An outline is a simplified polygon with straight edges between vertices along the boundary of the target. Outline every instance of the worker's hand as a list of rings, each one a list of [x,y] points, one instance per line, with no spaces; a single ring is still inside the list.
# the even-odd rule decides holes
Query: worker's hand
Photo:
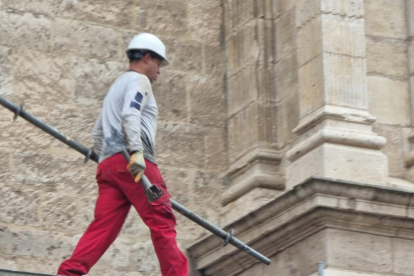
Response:
[[[128,169],[134,177],[135,181],[135,182],[139,182],[144,171],[146,166],[145,167],[145,162],[142,151],[137,151],[131,155],[130,161],[128,165],[127,166]]]

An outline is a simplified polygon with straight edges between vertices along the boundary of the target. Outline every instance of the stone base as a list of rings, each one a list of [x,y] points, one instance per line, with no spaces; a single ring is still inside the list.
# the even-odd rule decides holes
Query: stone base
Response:
[[[378,150],[365,149],[356,147],[352,147],[333,144],[325,143],[293,162],[286,170],[286,188],[290,189],[296,185],[312,177],[322,177],[368,184],[383,185],[387,185],[388,167],[388,161],[387,156]]]

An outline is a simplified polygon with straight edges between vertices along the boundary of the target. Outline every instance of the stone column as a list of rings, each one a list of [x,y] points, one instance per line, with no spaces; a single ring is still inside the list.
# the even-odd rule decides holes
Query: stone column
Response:
[[[281,156],[276,145],[276,121],[277,115],[274,78],[275,48],[275,26],[273,1],[265,0],[224,0],[225,41],[227,64],[226,62],[227,103],[228,117],[227,121],[228,131],[228,159],[229,169],[224,173],[229,187],[222,197],[222,204],[227,207],[224,208],[223,223],[230,221],[265,203],[272,198],[284,188],[284,180],[279,169]]]
[[[414,0],[406,0],[406,9],[408,36],[407,40],[408,46],[408,51],[407,55],[409,72],[408,71],[409,81],[409,86],[411,98],[411,112],[412,120],[414,120],[414,112],[413,114],[414,106]],[[405,159],[405,163],[407,170],[405,177],[408,181],[414,182],[414,133],[412,130],[411,133],[408,137],[408,145],[409,149]]]
[[[287,188],[291,188],[309,178],[314,176],[373,184],[385,185],[388,172],[388,163],[386,155],[381,152],[386,143],[386,139],[374,133],[372,129],[375,119],[368,111],[368,107],[364,5],[364,0],[297,0],[296,18],[298,54],[300,109],[300,124],[293,130],[298,136],[287,156],[291,163],[287,169]]]

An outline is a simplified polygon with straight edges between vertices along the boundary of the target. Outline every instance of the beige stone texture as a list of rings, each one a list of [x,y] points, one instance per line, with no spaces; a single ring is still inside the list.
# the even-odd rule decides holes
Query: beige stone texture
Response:
[[[273,2],[276,9],[277,14],[279,15],[295,7],[297,0],[277,0]]]
[[[411,124],[410,111],[410,105],[408,85],[407,81],[401,81],[379,76],[367,76],[369,100],[369,112],[376,117],[379,123],[400,125],[401,126],[407,126]]]
[[[297,43],[298,51],[297,49],[298,58],[298,62],[299,66],[303,66],[315,60],[323,51],[322,26],[321,17],[316,17],[310,21],[297,32]]]
[[[11,48],[5,47],[0,47],[0,69],[2,73],[0,76],[0,96],[4,96],[11,95],[13,92],[13,65],[11,57]]]
[[[382,39],[374,37],[367,37],[367,70],[369,74],[377,74],[396,77],[407,77],[407,56],[406,43],[403,41],[399,41],[387,39]]]
[[[410,254],[413,244],[414,246],[414,241],[405,239],[398,239],[396,238],[392,240],[393,250],[392,249],[393,257],[393,272],[396,273],[406,275],[412,275],[414,270],[414,261],[413,256],[414,255]]]
[[[388,237],[373,235],[357,233],[349,231],[335,230],[329,230],[327,234],[329,240],[327,245],[328,249],[327,255],[328,257],[328,263],[336,267],[381,273],[392,273],[392,239]]]
[[[0,40],[2,46],[15,47],[26,49],[32,49],[42,51],[49,51],[51,48],[51,40],[52,34],[50,28],[51,28],[51,24],[50,20],[41,15],[35,16],[29,13],[11,13],[1,10],[0,11]]]
[[[276,65],[276,85],[277,89],[276,96],[277,102],[287,97],[298,93],[299,86],[298,88],[299,81],[297,59],[297,55],[291,55],[286,57],[281,58]]]
[[[35,14],[40,14],[54,17],[55,16],[66,18],[75,18],[79,5],[78,1],[74,0],[38,0],[33,1],[17,0],[2,0],[3,4],[2,9],[5,10],[10,9],[22,12],[29,12]]]
[[[292,9],[282,14],[275,22],[277,35],[276,44],[276,55],[277,59],[291,55],[296,53],[296,47],[295,49],[296,41],[296,34],[295,17],[295,13],[293,9]]]
[[[366,25],[366,31],[367,35],[392,38],[399,39],[405,39],[407,36],[407,31],[405,11],[405,0],[386,1],[388,0],[364,0]]]
[[[121,54],[118,47],[120,35],[117,31],[109,27],[104,27],[86,23],[80,24],[76,22],[57,18],[54,23],[54,38],[53,49],[58,52],[75,53],[82,56],[103,59],[117,59]]]
[[[388,166],[387,157],[382,152],[367,149],[350,147],[325,143],[321,146],[309,152],[305,155],[291,164],[286,171],[286,185],[288,189],[293,188],[293,186],[304,181],[312,176],[317,177],[325,177],[335,179],[342,179],[350,181],[368,184],[385,185],[388,174]]]
[[[403,133],[400,127],[396,126],[387,125],[381,124],[374,124],[374,132],[386,138],[388,142],[382,150],[388,157],[389,167],[389,176],[395,177],[404,178],[405,167],[404,158]]]
[[[2,211],[0,214],[0,221],[7,223],[20,225],[33,226],[40,226],[40,218],[38,212],[38,208],[40,201],[40,193],[30,188],[26,188],[26,189],[22,191],[19,189],[14,188],[10,188],[11,184],[10,186],[0,187],[0,190],[3,198],[0,205]]]

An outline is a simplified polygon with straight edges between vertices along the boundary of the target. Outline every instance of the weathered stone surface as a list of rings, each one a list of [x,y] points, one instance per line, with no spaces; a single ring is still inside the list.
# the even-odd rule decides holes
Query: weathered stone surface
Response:
[[[379,134],[387,139],[387,145],[381,150],[388,156],[389,168],[389,176],[404,178],[405,165],[404,160],[404,155],[403,148],[404,150],[403,142],[403,138],[402,131],[400,127],[393,126],[381,124],[375,124],[374,127],[374,132]]]
[[[221,29],[222,21],[221,23],[222,13],[222,4],[220,0],[207,1],[199,0],[188,1],[187,7],[188,21],[188,33],[192,39],[199,41],[203,43],[212,44],[219,44],[221,37]]]
[[[401,39],[405,39],[407,36],[406,20],[405,11],[405,1],[403,0],[388,1],[384,0],[379,1],[377,0],[364,0],[365,7],[366,29],[366,33],[369,35],[393,38]]]
[[[154,251],[153,246],[151,241],[142,241],[144,242],[139,242],[133,245],[131,249],[131,255],[132,261],[134,265],[135,270],[141,273],[150,272],[159,273],[159,265]]]
[[[225,123],[226,110],[225,107],[225,98],[222,80],[210,79],[212,78],[197,75],[193,75],[188,78],[190,99],[190,122],[200,126],[214,127],[223,128]]]
[[[112,1],[94,0],[80,0],[78,3],[78,13],[77,18],[84,21],[94,22],[107,25],[127,28],[130,27],[134,27],[134,17],[133,10],[134,4],[133,0],[122,1],[110,0]]]
[[[348,231],[329,229],[327,233],[328,237],[327,252],[328,264],[340,268],[359,270],[381,273],[390,273],[392,270],[392,241],[390,237]]]
[[[51,22],[43,16],[26,13],[21,14],[8,12],[4,11],[0,11],[0,44],[5,46],[38,50],[45,51],[49,51],[51,43]]]
[[[299,107],[299,102],[298,104],[299,98],[297,91],[292,93],[288,96],[282,100],[278,106],[277,123],[277,141],[281,143],[288,143],[293,141],[296,136],[292,130],[296,128],[299,124],[300,120]]]
[[[195,43],[183,42],[179,40],[175,39],[174,40],[168,39],[164,40],[168,52],[167,57],[170,63],[169,68],[176,70],[184,71],[188,71],[201,72],[203,64],[202,51],[202,46]]]
[[[315,58],[322,53],[323,49],[322,24],[321,19],[322,17],[318,17],[313,19],[302,28],[298,30],[297,35],[297,45],[298,65],[301,66]]]
[[[296,6],[297,0],[276,0],[274,4],[276,8],[278,16],[279,15],[291,9]]]
[[[205,137],[206,155],[206,161],[205,165],[206,169],[212,169],[220,171],[224,171],[227,167],[227,152],[226,137],[224,133],[223,134],[223,129],[219,128],[220,129],[215,129],[210,131],[208,136]]]
[[[104,27],[88,24],[79,24],[72,21],[61,19],[56,19],[54,24],[55,34],[53,47],[56,51],[68,53],[69,52],[76,53],[77,55],[86,56],[90,58],[99,58],[109,60],[115,60],[120,57],[119,46],[119,40],[120,36],[118,32],[108,27]]]
[[[187,81],[186,75],[180,72],[166,69],[164,72],[161,68],[161,74],[153,85],[153,91],[157,104],[159,112],[159,120],[166,120],[183,122],[187,122],[189,112],[188,93],[187,94],[188,89],[186,85]]]
[[[107,252],[103,255],[102,260],[102,262],[106,262],[108,264],[113,268],[128,268],[130,265],[130,255],[131,250],[132,242],[126,241],[119,238],[110,246],[110,247]]]
[[[324,85],[325,93],[324,97],[327,104],[350,107],[364,110],[368,108],[368,97],[366,87],[366,61],[362,58],[356,58],[348,56],[327,53],[323,55],[323,63]]]
[[[298,94],[298,87],[299,79],[298,74],[297,55],[291,55],[286,57],[281,58],[276,65],[276,70],[277,74],[276,79],[276,98],[278,102],[285,98],[293,94]]]
[[[12,159],[11,158],[12,156],[10,152],[4,150],[0,150],[0,162],[1,166],[0,175],[0,183],[9,183],[10,179],[11,181],[12,174],[11,167],[11,163]]]
[[[376,117],[379,123],[390,124],[397,124],[403,126],[409,125],[411,121],[410,116],[410,104],[408,88],[408,83],[404,81],[400,81],[378,76],[368,76],[369,109],[370,113]]]
[[[17,228],[13,228],[4,226],[0,226],[0,251],[6,255],[13,255],[18,257],[18,259],[24,257],[34,257],[43,259],[46,261],[60,259],[64,257],[69,257],[65,254],[72,249],[67,246],[69,240],[66,238],[56,233],[50,232],[38,231],[33,229],[27,230],[21,230]],[[19,262],[19,269],[29,271],[33,271],[33,269],[28,270],[26,266]],[[39,272],[45,270],[38,270]]]
[[[410,39],[408,43],[408,57],[409,73],[411,76],[414,72],[414,39]],[[414,7],[414,4],[413,5]]]
[[[77,103],[88,105],[102,106],[103,100],[107,93],[111,85],[123,72],[127,70],[128,66],[127,62],[123,63],[107,61],[102,62],[95,59],[88,59],[80,57],[73,57],[71,61],[71,67],[74,79],[74,92]]]
[[[326,52],[347,55],[355,57],[365,57],[366,46],[365,41],[365,23],[363,19],[349,19],[336,16],[326,15],[322,15],[322,19],[323,51]]]
[[[323,64],[323,58],[321,55],[299,68],[299,88],[300,110],[300,114],[301,118],[305,117],[320,107],[324,105],[324,93],[325,95],[324,87]]]
[[[40,199],[40,194],[38,191],[31,189],[21,187],[23,186],[18,186],[13,189],[6,186],[7,187],[0,187],[0,192],[2,195],[2,199],[0,202],[0,208],[3,212],[0,212],[0,221],[3,222],[21,225],[34,226],[38,226],[40,221],[38,213],[38,207]]]
[[[203,67],[205,71],[206,74],[217,76],[220,80],[223,79],[225,71],[225,65],[224,61],[226,57],[223,51],[222,46],[218,45],[204,45],[203,63]]]
[[[13,75],[12,50],[9,48],[0,46],[0,70],[2,73],[0,76],[0,96],[7,96],[13,93]]]
[[[402,77],[407,76],[407,58],[406,43],[402,41],[390,40],[386,39],[382,39],[374,37],[367,37],[367,67],[368,73],[380,74],[389,76]]]
[[[259,95],[258,86],[256,82],[255,73],[255,69],[253,65],[251,65],[238,72],[237,74],[233,76],[228,79],[227,98],[227,105],[229,117],[237,113],[248,106],[253,102],[257,100]]]
[[[364,15],[364,0],[328,0],[326,1],[321,1],[321,10],[326,13],[331,13],[337,15],[345,16],[350,17],[360,17]]]
[[[291,9],[279,17],[276,21],[276,37],[277,35],[276,44],[276,55],[277,59],[283,58],[291,55],[296,53],[296,35],[295,14],[295,10]]]
[[[158,125],[156,159],[160,164],[186,168],[202,168],[205,163],[205,142],[202,137],[207,134],[204,130],[182,124],[162,121],[158,121]]]
[[[42,14],[54,17],[56,16],[66,18],[74,18],[78,9],[78,1],[74,0],[36,0],[32,1],[18,0],[3,0],[3,10],[10,9],[17,10],[23,12],[28,12],[36,14]]]
[[[144,11],[146,11],[141,14],[144,18],[145,26],[145,31],[156,34],[173,36],[176,37],[181,37],[188,33],[189,29],[188,14],[188,1],[179,0],[175,0],[159,1],[155,2],[151,0],[139,1],[140,8]]]
[[[73,98],[73,82],[71,72],[68,68],[70,68],[70,59],[68,55],[58,55],[29,50],[22,50],[13,55],[15,64],[14,75],[15,91],[14,95],[21,102],[28,104],[36,104],[50,108],[59,103],[65,103],[70,102]]]
[[[406,275],[412,275],[414,270],[414,257],[411,253],[412,246],[414,245],[414,240],[400,239],[395,238],[392,240],[393,252],[393,272]]]
[[[80,213],[77,203],[76,197],[66,195],[64,196],[58,193],[54,192],[44,193],[41,203],[40,201],[40,207],[42,215],[42,224],[43,228],[53,231],[62,231],[63,228],[66,233],[66,231],[77,230],[79,223],[79,218],[78,214]]]

